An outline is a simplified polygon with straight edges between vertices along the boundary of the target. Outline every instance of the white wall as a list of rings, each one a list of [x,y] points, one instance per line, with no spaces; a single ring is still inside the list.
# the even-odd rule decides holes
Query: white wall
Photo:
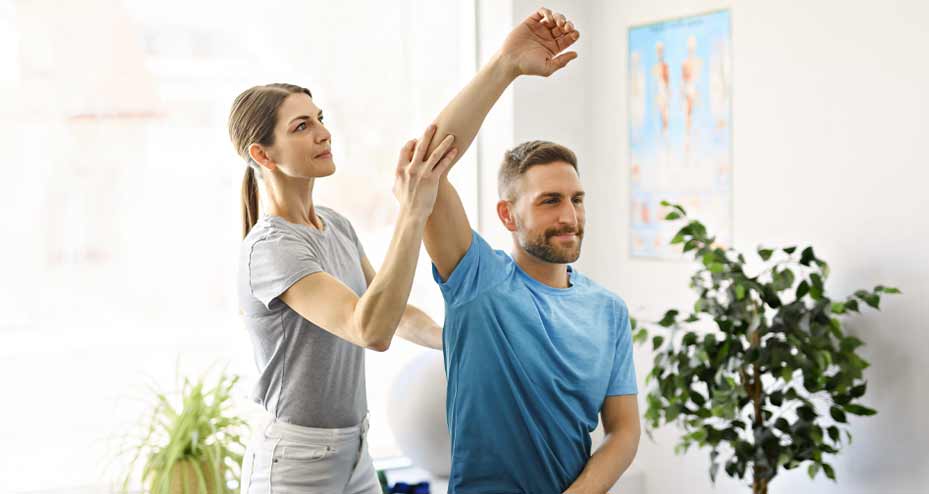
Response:
[[[734,90],[734,236],[737,249],[751,250],[758,244],[811,243],[834,270],[826,289],[837,296],[880,283],[901,287],[905,295],[884,301],[883,311],[851,319],[847,326],[866,341],[865,355],[870,361],[868,403],[880,411],[876,417],[852,420],[856,441],[834,460],[839,484],[822,479],[812,483],[803,471],[782,475],[771,485],[771,493],[924,493],[929,482],[929,430],[925,418],[929,404],[922,378],[927,375],[929,344],[927,298],[929,294],[929,221],[925,217],[926,156],[929,72],[925,47],[929,46],[929,4],[918,1],[879,2],[799,1],[603,0],[576,6],[591,21],[578,25],[589,43],[577,65],[586,81],[577,88],[545,87],[546,100],[561,105],[576,99],[580,88],[590,92],[585,124],[567,134],[588,133],[590,150],[582,153],[582,178],[588,190],[588,227],[581,268],[623,296],[634,311],[647,314],[691,301],[686,279],[692,268],[689,264],[631,259],[628,254],[628,185],[625,75],[628,26],[728,7],[732,9]],[[657,433],[655,444],[644,438],[636,464],[646,472],[648,493],[747,492],[745,487],[728,479],[712,489],[707,473],[708,452],[699,450],[681,458],[672,454],[677,432],[668,428]],[[537,137],[557,133],[554,128],[576,126],[577,114],[566,119],[531,127]],[[547,109],[523,108],[516,116],[518,122],[540,122]],[[636,358],[640,377],[649,371],[651,356],[641,352]]]

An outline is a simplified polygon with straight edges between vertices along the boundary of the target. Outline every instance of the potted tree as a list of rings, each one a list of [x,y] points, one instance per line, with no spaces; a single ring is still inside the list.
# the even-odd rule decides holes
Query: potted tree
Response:
[[[689,284],[699,295],[691,311],[667,310],[659,321],[637,327],[633,320],[634,340],[641,345],[651,337],[655,365],[645,379],[649,386],[645,416],[647,434],[664,424],[676,424],[683,432],[675,451],[680,454],[694,446],[710,449],[710,478],[714,483],[720,468],[731,477],[744,479],[748,473],[754,494],[767,494],[768,485],[783,470],[805,466],[811,479],[821,473],[833,480],[837,479],[826,455],[835,455],[853,439],[848,427],[848,415],[869,416],[878,412],[861,403],[868,387],[863,372],[870,364],[857,352],[864,342],[846,332],[841,320],[866,306],[879,309],[882,294],[900,294],[896,288],[878,286],[838,299],[828,297],[823,286],[829,274],[829,264],[816,256],[812,247],[758,248],[763,269],[749,273],[745,256],[733,249],[718,247],[701,222],[689,219],[683,207],[663,202],[671,211],[665,219],[685,223],[670,243],[681,245],[700,265]]]
[[[203,376],[193,382],[185,378],[176,404],[164,393],[154,390],[156,402],[148,420],[144,424],[143,438],[132,446],[133,456],[122,484],[122,491],[127,492],[139,460],[144,461],[140,480],[152,494],[223,494],[237,492],[242,458],[245,448],[241,435],[245,421],[231,413],[231,392],[239,378],[222,372],[213,386],[208,387]]]

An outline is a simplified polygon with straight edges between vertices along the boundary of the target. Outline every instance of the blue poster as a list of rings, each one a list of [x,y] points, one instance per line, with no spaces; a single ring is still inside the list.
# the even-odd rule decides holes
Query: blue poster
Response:
[[[730,11],[712,13],[629,28],[628,44],[628,127],[630,170],[630,255],[665,259],[680,258],[680,246],[669,244],[680,225],[662,220],[669,210],[659,204],[663,201],[681,204],[691,216],[702,221],[722,245],[730,245],[732,234],[732,126],[731,109],[732,77]]]

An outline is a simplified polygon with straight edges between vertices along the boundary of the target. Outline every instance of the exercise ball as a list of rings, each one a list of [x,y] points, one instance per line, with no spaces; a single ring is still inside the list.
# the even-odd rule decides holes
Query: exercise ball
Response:
[[[448,478],[450,471],[451,460],[450,453],[450,440],[446,420],[446,380],[442,352],[433,350],[423,352],[403,367],[391,385],[388,395],[388,421],[397,444],[402,452],[418,467],[437,477]]]

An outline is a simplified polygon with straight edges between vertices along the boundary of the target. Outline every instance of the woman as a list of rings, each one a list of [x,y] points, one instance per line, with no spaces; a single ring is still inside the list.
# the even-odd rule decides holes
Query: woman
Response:
[[[239,282],[240,302],[261,372],[253,396],[272,415],[268,425],[260,429],[245,455],[242,470],[242,493],[374,494],[381,492],[364,439],[367,430],[363,348],[386,351],[395,333],[425,346],[441,349],[441,328],[419,310],[406,305],[427,220],[436,201],[440,180],[459,155],[451,134],[433,143],[437,128],[432,124],[418,141],[410,141],[401,149],[394,190],[402,208],[380,273],[375,274],[349,221],[333,210],[313,204],[312,193],[316,178],[334,174],[329,134],[309,91],[294,85],[275,84],[248,89],[235,100],[229,120],[230,137],[240,155],[248,164],[242,190],[244,231]],[[576,56],[573,52],[555,57],[574,28],[563,16],[541,8],[512,31],[498,54],[506,70],[518,74],[550,75]],[[466,88],[467,98],[457,98],[438,118],[441,125],[457,121],[464,134],[460,147],[467,148],[496,96],[489,87]],[[262,199],[264,215],[258,216],[258,196]]]
[[[437,195],[438,179],[457,155],[450,135],[430,155],[425,155],[436,129],[431,125],[419,141],[409,141],[401,150],[394,189],[401,206],[394,234],[380,273],[376,275],[349,221],[331,209],[313,204],[312,192],[316,179],[335,173],[330,136],[308,90],[294,85],[272,84],[248,89],[234,101],[229,121],[230,137],[240,155],[248,164],[243,185],[243,238],[239,282],[240,305],[261,372],[252,397],[270,413],[268,424],[257,431],[243,461],[242,492],[379,493],[380,488],[365,442],[367,430],[364,371],[364,348],[386,351],[395,332],[426,346],[441,348],[441,328],[420,310],[407,306],[425,224]],[[264,214],[258,215],[259,196]]]

